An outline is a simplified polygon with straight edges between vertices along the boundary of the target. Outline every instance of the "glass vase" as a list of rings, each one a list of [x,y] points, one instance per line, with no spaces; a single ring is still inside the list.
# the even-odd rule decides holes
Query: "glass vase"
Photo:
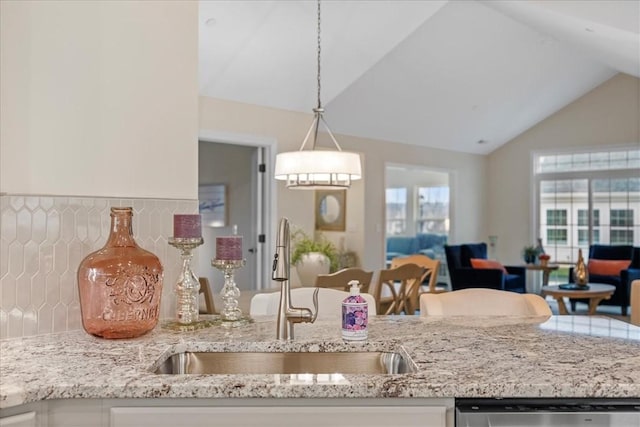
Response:
[[[163,268],[158,258],[154,254],[139,247],[134,240],[132,229],[132,207],[112,207],[111,212],[111,228],[109,237],[104,247],[84,258],[78,269],[78,283],[83,327],[89,334],[108,339],[131,338],[141,336],[154,328],[158,322],[163,278]]]

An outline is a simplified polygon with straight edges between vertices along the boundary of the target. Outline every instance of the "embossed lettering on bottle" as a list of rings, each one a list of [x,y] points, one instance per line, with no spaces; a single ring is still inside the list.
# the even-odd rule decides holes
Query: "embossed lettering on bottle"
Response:
[[[83,327],[90,334],[105,338],[130,338],[142,335],[155,327],[158,320],[162,289],[163,269],[159,259],[153,254],[139,247],[134,240],[132,230],[132,208],[111,208],[111,232],[107,242],[103,248],[87,256],[81,263],[78,270],[78,279]]]

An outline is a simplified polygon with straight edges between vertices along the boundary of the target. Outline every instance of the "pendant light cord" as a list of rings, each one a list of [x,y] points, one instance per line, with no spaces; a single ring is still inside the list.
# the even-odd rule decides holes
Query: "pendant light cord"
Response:
[[[313,109],[314,113],[314,119],[306,135],[300,148],[300,151],[304,150],[310,136],[313,134],[311,145],[311,150],[315,149],[318,138],[319,129],[321,121],[326,128],[327,132],[338,151],[342,151],[341,147],[323,117],[324,110],[321,103],[321,11],[320,0],[318,0],[317,3],[317,102],[317,107]]]
[[[318,0],[317,3],[317,102],[317,109],[322,110],[321,99],[321,11],[320,0]]]

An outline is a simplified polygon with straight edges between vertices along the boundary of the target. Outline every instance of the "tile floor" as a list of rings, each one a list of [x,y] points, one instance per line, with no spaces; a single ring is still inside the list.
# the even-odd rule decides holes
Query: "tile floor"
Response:
[[[616,306],[608,305],[599,305],[595,314],[599,315],[611,317],[630,323],[630,315],[624,316],[621,315],[620,307]],[[588,315],[588,305],[579,303],[578,302],[575,313],[570,311],[572,315],[573,314],[580,315]],[[553,313],[557,315],[558,313],[557,303],[555,299],[548,297],[546,299]],[[567,306],[570,310],[570,306],[568,302],[566,302]]]

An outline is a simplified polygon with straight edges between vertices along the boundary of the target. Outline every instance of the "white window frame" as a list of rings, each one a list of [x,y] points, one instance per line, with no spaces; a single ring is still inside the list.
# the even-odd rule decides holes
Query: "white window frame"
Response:
[[[588,194],[592,194],[592,184],[594,180],[601,179],[625,179],[640,176],[640,172],[634,168],[622,169],[592,170],[560,172],[537,172],[536,163],[541,156],[566,155],[585,153],[608,152],[612,152],[628,150],[638,150],[638,143],[634,144],[619,146],[601,146],[585,148],[576,148],[572,150],[554,150],[532,151],[530,164],[531,168],[532,213],[531,217],[533,222],[530,229],[533,230],[532,241],[541,236],[540,217],[540,206],[541,202],[540,197],[540,185],[542,181],[567,180],[573,180],[586,179],[589,183]],[[593,200],[589,196],[587,208],[589,212],[593,212]],[[589,213],[589,225],[593,222]],[[602,231],[600,231],[600,241],[602,238]],[[639,212],[635,212],[636,217]],[[602,215],[599,220],[602,221]]]

